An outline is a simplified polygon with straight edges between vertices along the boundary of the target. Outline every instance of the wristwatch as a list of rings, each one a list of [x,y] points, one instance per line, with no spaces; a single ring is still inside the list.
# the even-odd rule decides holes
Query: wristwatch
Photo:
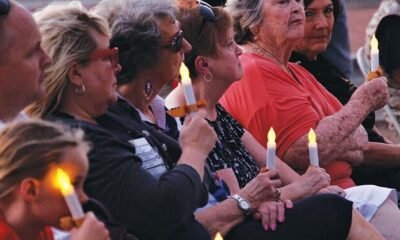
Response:
[[[229,196],[229,197],[237,201],[238,203],[238,207],[243,211],[245,215],[249,215],[251,212],[250,213],[251,208],[251,204],[244,198],[237,194],[236,194]]]

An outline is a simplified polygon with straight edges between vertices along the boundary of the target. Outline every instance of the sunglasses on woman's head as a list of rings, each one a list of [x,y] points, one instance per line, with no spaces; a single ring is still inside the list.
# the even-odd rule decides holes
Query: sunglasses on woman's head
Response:
[[[9,0],[0,0],[0,16],[4,16],[8,14],[10,10],[10,4]]]
[[[206,22],[207,21],[213,22],[214,21],[216,17],[215,14],[209,4],[202,1],[199,1],[199,8],[200,14],[203,18],[202,22],[199,28],[198,35],[200,36],[201,33]]]
[[[99,59],[108,58],[110,61],[113,67],[116,67],[119,63],[119,51],[117,47],[112,48],[97,50],[91,53],[88,59],[90,61],[94,61]]]
[[[180,51],[182,47],[183,43],[183,32],[181,29],[174,37],[170,43],[166,45],[162,46],[162,48],[165,48],[171,51],[171,52],[175,52],[175,53]]]

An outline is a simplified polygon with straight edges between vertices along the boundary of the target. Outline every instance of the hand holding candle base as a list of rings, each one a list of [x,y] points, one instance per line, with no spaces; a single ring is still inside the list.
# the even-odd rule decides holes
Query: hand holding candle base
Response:
[[[376,78],[381,77],[383,76],[383,72],[381,68],[379,66],[378,69],[375,71],[370,71],[367,76],[367,81],[370,81]]]

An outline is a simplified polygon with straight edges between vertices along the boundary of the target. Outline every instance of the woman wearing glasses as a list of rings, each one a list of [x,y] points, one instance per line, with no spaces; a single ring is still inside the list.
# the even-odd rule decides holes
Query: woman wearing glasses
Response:
[[[166,113],[164,105],[164,100],[158,95],[161,89],[168,83],[178,78],[179,70],[184,54],[190,51],[191,47],[183,37],[180,28],[180,24],[175,19],[176,10],[171,1],[146,1],[138,0],[122,1],[118,2],[110,0],[105,0],[98,4],[94,11],[108,19],[112,30],[111,46],[119,47],[120,53],[120,63],[123,69],[118,74],[117,79],[118,91],[121,97],[135,108],[143,121],[176,139],[178,138],[179,133],[174,119]],[[151,11],[143,11],[143,9],[151,9]],[[132,11],[132,9],[137,9],[137,11]],[[121,17],[115,17],[116,14]]]
[[[158,140],[148,137],[152,129],[138,128],[135,124],[125,126],[125,134],[131,135],[131,141],[100,126],[96,118],[104,114],[109,106],[115,103],[117,99],[115,74],[120,71],[115,48],[109,48],[109,31],[106,20],[97,15],[88,13],[81,5],[76,3],[69,3],[51,5],[33,15],[42,35],[42,44],[45,51],[52,57],[53,61],[46,73],[44,82],[46,93],[45,99],[32,105],[28,110],[31,114],[67,124],[75,128],[81,128],[92,145],[89,155],[89,173],[84,187],[87,193],[102,202],[110,211],[116,220],[127,225],[128,232],[136,235],[141,239],[209,239],[209,235],[193,218],[193,211],[206,200],[207,195],[201,183],[203,176],[205,159],[215,142],[216,137],[212,130],[200,116],[185,122],[180,138],[182,153],[176,164],[175,168],[160,175],[159,162],[164,154],[155,150],[158,145],[148,145]],[[161,142],[160,149],[169,147]]]
[[[206,101],[206,117],[217,133],[219,141],[209,155],[208,162],[213,170],[217,170],[218,174],[228,181],[232,196],[236,192],[236,196],[231,197],[215,206],[216,209],[224,209],[225,213],[215,210],[211,213],[206,210],[199,210],[196,217],[211,233],[219,230],[226,234],[226,239],[290,239],[294,238],[309,239],[325,239],[324,235],[334,239],[362,239],[362,233],[357,230],[363,225],[367,232],[365,237],[380,239],[373,228],[355,212],[351,208],[347,201],[334,195],[321,195],[305,199],[296,203],[292,209],[288,201],[266,201],[249,211],[256,216],[256,221],[249,218],[242,219],[243,213],[238,215],[233,206],[222,208],[233,198],[239,199],[236,208],[246,212],[241,205],[241,201],[246,201],[253,205],[254,197],[245,191],[252,183],[250,179],[260,176],[259,170],[251,154],[257,153],[262,147],[256,144],[252,138],[217,102],[219,98],[232,83],[240,79],[243,73],[238,57],[242,52],[233,40],[233,31],[232,20],[228,13],[220,8],[210,8],[206,5],[201,3],[199,7],[184,12],[180,19],[185,36],[192,45],[192,51],[185,55],[185,62],[190,70],[195,93],[197,97]],[[309,207],[315,208],[312,212],[319,212],[319,208],[326,209],[327,205],[333,212],[326,215],[329,220],[350,224],[346,227],[328,223],[318,214],[302,218],[301,216],[311,212]],[[168,98],[168,103],[174,106],[182,105],[184,101],[177,88]],[[281,200],[289,197],[288,192],[282,188]],[[265,159],[265,148],[260,156],[255,155],[255,159]],[[307,225],[315,226],[314,230],[309,232],[305,231]],[[296,192],[293,196],[299,193],[297,188],[292,188],[291,192]],[[211,224],[208,219],[215,219]],[[317,167],[310,171],[318,171]],[[299,228],[292,228],[295,224]],[[319,224],[325,227],[318,228]],[[261,216],[261,222],[257,221]]]

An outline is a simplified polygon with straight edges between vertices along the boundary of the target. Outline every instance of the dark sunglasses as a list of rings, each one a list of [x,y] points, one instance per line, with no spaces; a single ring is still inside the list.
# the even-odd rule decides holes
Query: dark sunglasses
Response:
[[[119,63],[119,51],[117,47],[112,48],[97,50],[91,53],[88,59],[90,61],[94,61],[100,59],[108,58],[111,63],[112,66],[116,68]]]
[[[202,22],[199,28],[198,35],[199,37],[201,33],[206,22],[206,21],[210,21],[211,22],[215,21],[216,16],[212,9],[212,8],[208,3],[201,1],[199,1],[199,8],[200,14],[203,18]]]
[[[174,37],[170,43],[166,45],[162,46],[162,48],[165,48],[171,51],[172,52],[176,53],[180,51],[182,47],[183,43],[183,32],[181,29]]]
[[[1,16],[5,15],[4,16],[8,14],[10,10],[10,4],[9,0],[0,0],[0,16]]]

